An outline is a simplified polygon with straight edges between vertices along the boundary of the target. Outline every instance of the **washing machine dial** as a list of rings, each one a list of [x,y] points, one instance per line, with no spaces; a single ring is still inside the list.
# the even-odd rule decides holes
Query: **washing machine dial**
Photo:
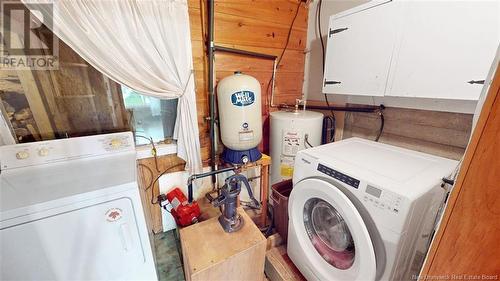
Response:
[[[120,147],[122,145],[122,141],[119,139],[111,139],[110,143],[111,147],[116,148]]]
[[[49,149],[48,149],[44,147],[42,149],[41,147],[38,151],[38,155],[42,157],[44,157],[48,155],[49,153]]]
[[[20,160],[25,159],[27,159],[29,157],[29,153],[26,151],[20,151],[16,153],[16,158]]]

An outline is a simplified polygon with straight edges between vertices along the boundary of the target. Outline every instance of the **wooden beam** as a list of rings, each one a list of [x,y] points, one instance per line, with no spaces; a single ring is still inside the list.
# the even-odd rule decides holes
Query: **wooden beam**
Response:
[[[50,113],[53,119],[56,131],[61,134],[70,134],[71,132],[67,115],[62,112],[59,109],[56,99],[56,95],[55,94],[56,90],[53,84],[54,80],[52,79],[52,75],[50,71],[37,71],[35,74],[36,80],[38,81],[40,89],[39,89],[43,94],[47,103]]]
[[[304,281],[306,280],[287,255],[285,246],[280,246],[271,249],[266,253],[265,272],[267,276],[270,281]]]
[[[34,119],[40,135],[44,139],[52,139],[55,137],[53,128],[50,120],[49,115],[46,110],[43,99],[38,87],[34,76],[31,69],[21,70],[14,70],[17,74],[27,100]],[[11,35],[11,43],[12,47],[18,48],[22,48],[23,44],[21,40],[17,34],[13,33]],[[0,29],[2,26],[0,23]]]
[[[40,135],[44,140],[51,139],[55,138],[53,128],[50,120],[49,115],[46,110],[43,100],[35,79],[31,70],[18,70],[17,73],[18,75],[31,111]]]

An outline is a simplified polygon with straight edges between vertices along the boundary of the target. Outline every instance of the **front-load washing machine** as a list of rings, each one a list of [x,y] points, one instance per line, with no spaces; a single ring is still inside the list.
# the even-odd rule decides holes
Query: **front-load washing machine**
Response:
[[[423,262],[435,227],[438,211],[444,200],[445,192],[441,186],[443,177],[449,176],[458,165],[457,161],[357,138],[345,140],[301,151],[296,156],[293,180],[294,187],[289,198],[289,224],[287,252],[289,256],[305,277],[309,280],[408,280],[416,278]]]

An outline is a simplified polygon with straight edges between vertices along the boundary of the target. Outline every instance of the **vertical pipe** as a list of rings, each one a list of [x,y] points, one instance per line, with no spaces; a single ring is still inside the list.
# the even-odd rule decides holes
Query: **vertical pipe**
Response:
[[[208,78],[208,83],[210,115],[210,130],[211,152],[211,169],[213,172],[216,168],[216,153],[215,124],[215,107],[214,84],[214,0],[207,0],[208,8],[208,38],[207,42],[208,58],[209,73]],[[212,177],[212,181],[213,187],[215,187],[216,179],[215,173]]]
[[[274,102],[275,83],[276,76],[277,64],[278,58],[275,58],[273,65],[272,79],[271,92],[271,101],[269,107],[275,107]]]

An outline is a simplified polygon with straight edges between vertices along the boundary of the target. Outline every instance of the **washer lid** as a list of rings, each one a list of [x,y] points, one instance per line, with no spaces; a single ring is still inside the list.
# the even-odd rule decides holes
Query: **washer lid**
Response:
[[[137,188],[136,177],[136,168],[135,153],[121,153],[102,157],[92,157],[58,162],[35,166],[31,166],[12,169],[4,171],[0,174],[0,217],[4,215],[8,211],[63,198],[109,188],[112,187],[132,184],[130,188]]]
[[[377,265],[375,252],[371,237],[362,217],[354,205],[344,193],[328,182],[313,178],[309,178],[297,183],[291,193],[289,201],[289,209],[290,225],[293,225],[295,234],[299,242],[299,246],[306,257],[307,266],[313,270],[319,279],[326,280],[375,280],[377,273]]]

